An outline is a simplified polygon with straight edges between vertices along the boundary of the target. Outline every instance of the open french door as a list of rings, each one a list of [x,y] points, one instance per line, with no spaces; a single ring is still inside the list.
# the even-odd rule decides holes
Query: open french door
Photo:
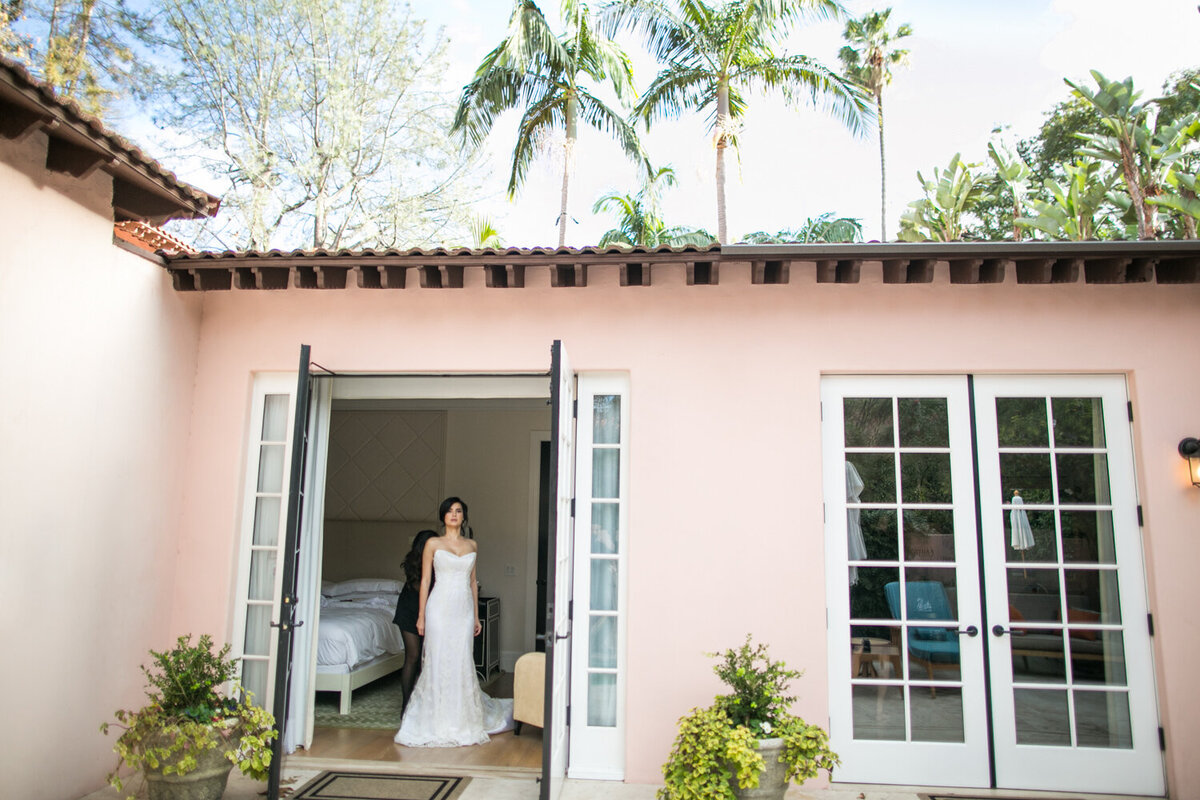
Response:
[[[286,521],[280,568],[282,572],[278,601],[279,618],[270,625],[278,631],[273,641],[270,663],[275,664],[273,703],[276,737],[273,741],[266,800],[278,800],[279,796],[292,660],[294,630],[296,626],[296,608],[297,565],[300,546],[300,526],[304,505],[303,489],[307,450],[308,413],[310,390],[310,345],[301,345],[295,401]]]
[[[549,595],[546,610],[546,650],[545,723],[543,731],[543,756],[540,800],[555,800],[560,794],[567,767],[570,718],[569,709],[571,656],[574,495],[576,380],[561,341],[555,339],[551,353],[551,469],[549,498],[552,503],[547,576]]]

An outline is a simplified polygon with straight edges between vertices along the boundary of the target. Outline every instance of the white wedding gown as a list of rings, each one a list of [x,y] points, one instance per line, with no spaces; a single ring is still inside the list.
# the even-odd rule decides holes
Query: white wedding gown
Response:
[[[476,553],[458,556],[446,550],[434,552],[433,564],[436,580],[427,600],[422,670],[394,741],[402,745],[414,747],[451,747],[481,744],[490,740],[488,734],[511,729],[513,722],[513,700],[493,699],[482,691],[475,673],[473,655],[473,625],[475,617],[470,581]]]

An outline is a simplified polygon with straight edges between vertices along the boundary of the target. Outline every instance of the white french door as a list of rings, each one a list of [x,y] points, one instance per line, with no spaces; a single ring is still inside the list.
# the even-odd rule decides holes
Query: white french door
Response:
[[[843,760],[838,780],[902,784],[1162,794],[1163,782],[1125,384],[1121,376],[1039,377],[877,377],[827,377],[822,384],[823,441],[829,617],[831,737]]]
[[[554,340],[551,353],[551,483],[549,498],[553,504],[550,517],[550,542],[548,564],[548,593],[546,629],[546,680],[544,709],[542,779],[539,794],[540,800],[556,800],[561,792],[567,769],[571,722],[569,710],[572,638],[572,587],[574,520],[576,400],[576,377],[561,341]]]
[[[1005,378],[988,376],[975,379],[980,454],[980,500],[991,664],[996,783],[1003,787],[1161,795],[1164,787],[1143,562],[1125,381],[1119,376]]]
[[[630,420],[628,376],[621,374],[581,374],[578,381],[575,544],[574,588],[576,645],[572,649],[571,692],[572,713],[569,775],[573,778],[620,780],[624,779],[627,602],[625,589],[627,572]]]
[[[930,784],[981,787],[988,784],[988,748],[980,602],[969,405],[966,381],[961,378],[873,378],[829,377],[822,384],[823,441],[826,502],[831,738],[844,766],[836,772],[839,779],[873,783]]]

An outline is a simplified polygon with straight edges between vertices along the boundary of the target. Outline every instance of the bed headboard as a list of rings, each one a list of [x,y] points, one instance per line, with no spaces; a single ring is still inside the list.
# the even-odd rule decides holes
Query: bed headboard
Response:
[[[324,549],[322,559],[322,580],[339,581],[355,578],[387,578],[404,579],[403,560],[417,532],[423,529],[436,529],[436,522],[411,522],[326,520],[324,524]]]

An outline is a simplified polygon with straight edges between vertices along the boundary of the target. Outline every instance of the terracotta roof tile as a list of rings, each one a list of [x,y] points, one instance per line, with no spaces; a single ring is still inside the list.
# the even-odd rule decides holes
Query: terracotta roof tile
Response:
[[[177,255],[183,253],[193,253],[197,252],[194,248],[159,227],[140,221],[122,221],[114,224],[114,234],[117,238],[149,252],[167,255]]]
[[[73,146],[86,148],[100,160],[97,167],[130,184],[132,191],[152,191],[177,206],[173,213],[156,215],[165,218],[193,218],[215,215],[221,199],[181,181],[135,145],[106,126],[98,117],[85,111],[72,99],[59,96],[49,84],[33,76],[22,65],[0,56],[0,134],[14,139],[39,126],[53,139],[59,139]]]

